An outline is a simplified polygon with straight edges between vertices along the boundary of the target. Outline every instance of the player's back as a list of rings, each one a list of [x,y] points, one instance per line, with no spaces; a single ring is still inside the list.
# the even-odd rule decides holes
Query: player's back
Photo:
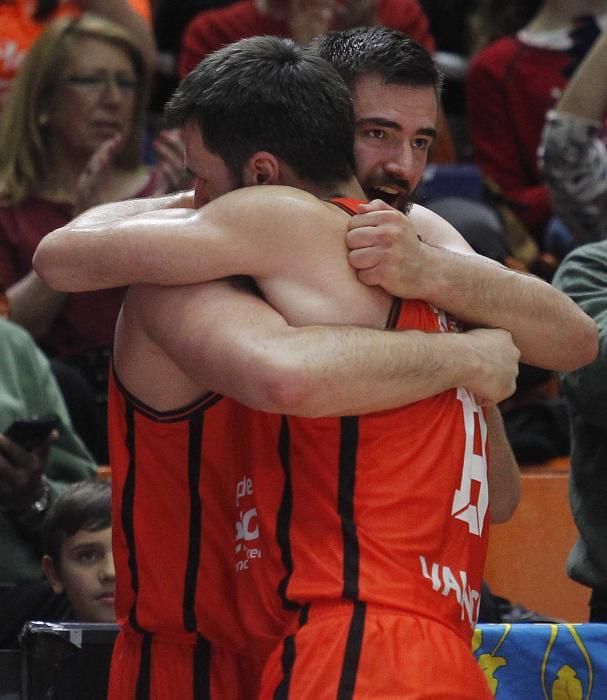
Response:
[[[248,511],[254,507],[261,535],[254,545],[260,551],[236,574],[243,618],[250,634],[255,638],[278,634],[286,621],[310,604],[358,600],[439,622],[468,640],[478,612],[480,583],[489,521],[486,458],[486,427],[483,414],[466,390],[454,389],[403,408],[362,416],[312,419],[251,414],[243,432],[255,436],[248,463],[242,468],[252,486],[247,502]],[[423,302],[405,300],[393,319],[395,328],[414,328],[430,332],[447,331],[445,315]]]

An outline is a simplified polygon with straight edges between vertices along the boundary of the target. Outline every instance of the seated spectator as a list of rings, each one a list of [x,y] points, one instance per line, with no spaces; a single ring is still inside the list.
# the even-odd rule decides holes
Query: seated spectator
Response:
[[[0,365],[0,621],[0,645],[6,643],[7,637],[13,640],[20,627],[11,623],[17,610],[19,624],[28,613],[47,609],[50,591],[42,583],[41,556],[43,552],[43,524],[46,513],[62,491],[71,483],[95,477],[95,464],[80,440],[74,433],[63,399],[47,359],[25,331],[9,321],[0,319],[0,342],[4,359]],[[48,414],[57,416],[59,426],[55,435],[31,452],[21,448],[2,433],[15,420]]]
[[[556,212],[572,234],[571,245],[596,241],[607,238],[607,152],[603,138],[605,133],[605,119],[607,112],[607,79],[605,73],[607,62],[607,35],[602,35],[576,71],[554,110],[549,112],[544,129],[540,151],[540,166],[551,193]]]
[[[559,213],[572,232],[574,244],[590,242],[573,250],[560,265],[554,280],[555,285],[570,296],[598,324],[600,345],[598,358],[591,365],[561,376],[564,394],[570,406],[572,447],[571,460],[570,503],[579,536],[568,557],[567,570],[571,578],[590,589],[590,622],[607,622],[607,524],[604,505],[607,494],[605,465],[607,458],[607,381],[606,350],[605,346],[607,315],[607,151],[602,139],[604,120],[607,109],[607,80],[604,72],[607,55],[607,35],[602,35],[580,65],[553,111],[549,113],[544,130],[540,161]]]
[[[0,0],[0,110],[9,88],[26,53],[48,23],[61,16],[78,16],[85,11],[92,12],[115,22],[128,29],[136,38],[150,68],[153,66],[155,58],[154,44],[150,26],[151,12],[149,0],[121,0],[110,2],[102,0],[15,0]]]
[[[75,484],[62,493],[50,510],[45,521],[45,552],[42,562],[44,572],[55,594],[67,596],[71,610],[64,616],[65,620],[84,622],[115,622],[114,606],[115,574],[112,554],[111,501],[111,489],[108,481],[90,481]]]
[[[537,164],[537,151],[546,113],[552,106],[567,82],[568,78],[607,21],[607,0],[545,0],[538,2],[505,3],[488,0],[484,5],[509,21],[504,25],[510,33],[488,44],[472,58],[467,78],[468,116],[470,134],[476,161],[486,177],[497,186],[500,195],[534,240],[539,250],[547,250],[546,234],[551,224],[553,213],[548,189],[542,179]],[[499,30],[488,31],[489,36],[501,35]],[[531,17],[530,7],[536,11]]]
[[[51,23],[29,51],[4,110],[0,133],[0,286],[5,288],[12,320],[27,329],[51,358],[60,358],[79,368],[98,397],[100,422],[104,426],[107,367],[114,326],[122,299],[121,290],[67,296],[50,291],[31,270],[32,255],[42,237],[94,203],[162,193],[182,186],[185,174],[180,143],[169,135],[157,139],[159,163],[154,169],[141,165],[141,136],[143,131],[148,87],[143,55],[127,30],[102,18],[86,14],[79,18],[61,18]],[[106,461],[106,455],[97,454],[99,461]]]
[[[554,285],[567,294],[597,323],[599,334],[599,354],[594,362],[573,372],[561,375],[564,393],[571,410],[571,476],[569,484],[569,500],[579,536],[568,556],[567,573],[573,579],[591,590],[589,622],[607,622],[607,522],[605,504],[607,497],[607,474],[605,467],[607,460],[607,345],[607,241],[602,240],[578,247],[571,252],[560,265],[554,279]]]

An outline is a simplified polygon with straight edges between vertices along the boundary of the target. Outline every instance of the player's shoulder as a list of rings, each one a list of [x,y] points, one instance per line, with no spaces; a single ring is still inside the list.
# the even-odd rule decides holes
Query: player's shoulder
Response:
[[[296,226],[307,219],[326,219],[336,209],[309,192],[297,188],[284,185],[262,185],[241,188],[228,193],[213,202],[220,204],[223,211],[231,212],[250,224],[262,216],[265,221],[288,219],[291,226]]]

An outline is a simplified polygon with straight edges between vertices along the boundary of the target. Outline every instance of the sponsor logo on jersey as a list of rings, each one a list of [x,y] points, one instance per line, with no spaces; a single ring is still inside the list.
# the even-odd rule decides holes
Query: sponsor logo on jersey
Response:
[[[259,530],[257,514],[257,510],[254,504],[254,488],[252,479],[244,474],[242,478],[238,483],[236,489],[235,553],[236,557],[236,572],[243,571],[249,568],[251,562],[262,557],[262,553],[259,540]]]

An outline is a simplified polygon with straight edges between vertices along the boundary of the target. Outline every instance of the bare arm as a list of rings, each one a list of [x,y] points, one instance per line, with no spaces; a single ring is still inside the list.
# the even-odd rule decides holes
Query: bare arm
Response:
[[[607,202],[607,152],[603,138],[602,122],[607,111],[607,81],[605,77],[605,64],[607,60],[607,36],[601,35],[574,74],[555,108],[548,113],[539,150],[539,165],[550,188],[555,210],[571,231],[579,243],[592,242],[604,237]]]
[[[266,279],[285,270],[286,261],[293,261],[293,252],[306,245],[313,255],[314,241],[310,236],[318,211],[317,200],[310,195],[291,188],[265,186],[234,191],[196,210],[173,208],[179,204],[179,196],[161,198],[152,202],[140,200],[96,207],[43,239],[34,258],[34,267],[49,286],[60,291],[79,291],[138,283],[189,284],[243,273]],[[568,370],[589,362],[596,353],[596,330],[593,323],[566,297],[539,279],[508,270],[481,257],[455,253],[420,243],[415,234],[419,229],[422,237],[438,222],[452,230],[439,216],[418,208],[413,216],[414,231],[402,237],[400,225],[390,224],[391,233],[377,245],[377,226],[364,226],[348,233],[351,265],[359,269],[362,282],[380,285],[394,295],[424,299],[474,325],[504,328],[511,332],[525,362],[551,369]],[[402,215],[392,210],[367,215],[376,216]],[[304,236],[298,239],[298,225],[307,226]],[[260,216],[260,203],[268,205]],[[565,326],[569,329],[566,338],[561,332]],[[352,227],[356,226],[358,217],[352,217]]]
[[[491,510],[491,522],[496,523],[503,523],[511,518],[520,500],[521,492],[520,471],[506,435],[501,414],[497,406],[489,406],[485,412],[488,431],[489,463],[489,482]]]
[[[365,328],[316,326],[293,328],[261,299],[222,281],[202,285],[166,288],[144,286],[131,288],[127,297],[125,323],[121,325],[115,354],[121,379],[143,400],[160,409],[168,409],[195,399],[207,388],[260,410],[303,416],[348,415],[391,408],[422,399],[453,387],[464,386],[488,401],[499,401],[513,391],[517,368],[518,352],[505,331],[481,330],[461,334],[408,331],[377,331]],[[172,361],[174,374],[169,384],[181,393],[168,399],[165,389],[156,394],[155,384],[141,379],[143,353],[134,351],[138,329]],[[148,352],[149,362],[157,362],[158,352]],[[172,400],[173,406],[158,403]],[[168,370],[161,368],[165,379]]]
[[[597,122],[603,119],[607,106],[607,80],[605,80],[605,63],[607,59],[607,36],[603,33],[597,40],[572,77],[557,104],[555,110],[560,113],[570,114],[581,118]]]
[[[406,298],[421,298],[447,311],[466,323],[486,327],[501,327],[510,331],[524,362],[553,370],[570,370],[591,362],[597,351],[597,335],[595,325],[570,299],[542,280],[507,268],[476,254],[465,254],[465,248],[457,242],[458,233],[440,216],[416,206],[408,217],[382,203],[361,207],[363,214],[351,218],[347,242],[350,249],[349,260],[359,272],[359,279],[369,285],[380,285],[392,294]]]
[[[51,328],[67,297],[65,293],[55,291],[46,286],[33,270],[6,290],[10,306],[10,312],[11,320],[23,327],[35,338],[45,335]]]
[[[298,225],[314,231],[315,217],[319,215],[318,200],[311,195],[288,187],[263,186],[245,188],[231,192],[197,209],[193,209],[192,193],[186,193],[100,205],[91,209],[45,237],[37,249],[33,263],[35,269],[49,286],[59,291],[73,292],[143,283],[168,285],[197,283],[239,274],[267,276],[293,257],[293,239],[299,235]]]

